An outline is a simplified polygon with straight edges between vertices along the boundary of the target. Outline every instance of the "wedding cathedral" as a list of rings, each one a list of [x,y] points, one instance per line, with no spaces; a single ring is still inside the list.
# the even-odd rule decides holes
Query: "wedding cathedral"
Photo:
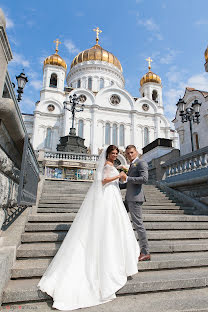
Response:
[[[44,60],[43,69],[43,84],[40,93],[40,101],[36,101],[36,106],[34,111],[34,115],[23,114],[24,121],[32,143],[35,150],[55,151],[60,138],[62,136],[68,135],[71,125],[71,112],[64,108],[64,102],[69,101],[69,96],[75,94],[79,97],[80,101],[78,105],[82,106],[84,103],[84,111],[77,112],[75,116],[75,127],[78,135],[85,139],[85,144],[90,154],[98,154],[101,149],[110,144],[116,144],[122,152],[127,144],[134,144],[142,155],[142,148],[156,139],[161,138],[171,139],[173,143],[173,147],[177,147],[177,136],[175,131],[171,129],[170,123],[164,114],[164,107],[163,103],[161,78],[151,70],[151,58],[146,59],[149,62],[148,71],[140,80],[140,96],[135,97],[125,90],[125,82],[123,74],[122,66],[116,56],[99,45],[99,33],[102,31],[97,27],[95,30],[97,35],[95,45],[81,52],[72,60],[70,68],[67,74],[67,65],[64,60],[58,53],[59,39],[56,40],[56,48],[55,53],[49,56]],[[65,78],[67,85],[65,87]]]

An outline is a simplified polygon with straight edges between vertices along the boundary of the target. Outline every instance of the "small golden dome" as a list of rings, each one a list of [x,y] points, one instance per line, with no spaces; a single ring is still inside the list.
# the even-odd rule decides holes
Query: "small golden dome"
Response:
[[[60,66],[66,69],[67,69],[67,65],[65,61],[61,58],[62,57],[58,55],[58,46],[61,42],[57,39],[54,41],[56,44],[56,49],[54,54],[50,56],[47,57],[44,61],[44,66],[47,65],[47,64]]]
[[[150,82],[152,82],[156,83],[161,84],[161,78],[157,75],[151,71],[151,63],[152,61],[150,57],[145,60],[148,61],[149,66],[148,67],[149,71],[141,78],[140,83],[140,84],[142,88],[143,84]]]
[[[44,66],[48,64],[52,65],[56,65],[61,66],[66,69],[67,69],[67,65],[65,61],[57,54],[56,53],[48,57],[44,60]]]
[[[143,84],[150,82],[152,82],[156,83],[161,84],[161,78],[157,75],[151,71],[150,71],[144,75],[140,81],[140,85],[143,86]]]
[[[206,64],[208,61],[208,46],[207,49],[206,49],[204,54],[205,56]]]
[[[86,62],[84,61],[97,60],[104,61],[112,64],[117,67],[120,71],[122,71],[122,67],[118,59],[111,53],[105,50],[97,43],[92,47],[79,53],[73,60],[71,64],[71,68],[72,68],[79,63]]]

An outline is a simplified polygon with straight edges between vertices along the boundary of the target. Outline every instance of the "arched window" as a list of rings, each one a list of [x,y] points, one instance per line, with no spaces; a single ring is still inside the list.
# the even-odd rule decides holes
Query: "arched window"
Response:
[[[144,98],[145,96],[144,91],[142,95]]]
[[[198,133],[194,133],[193,136],[194,150],[198,150],[199,148],[199,140]]]
[[[117,145],[118,143],[118,130],[117,132],[118,128],[117,130],[117,124],[113,124],[113,133],[112,140],[112,144]]]
[[[100,78],[100,89],[104,88],[104,79],[102,78]]]
[[[46,133],[45,144],[45,148],[51,148],[51,143],[52,133],[52,129],[51,128],[47,128]]]
[[[148,145],[149,143],[149,130],[146,126],[144,129],[144,146]]]
[[[157,104],[158,102],[158,92],[155,90],[153,90],[152,95],[152,100],[156,102]]]
[[[110,83],[111,87],[114,83],[112,80]]]
[[[77,88],[80,88],[81,86],[81,82],[80,78],[77,82]]]
[[[120,146],[124,146],[124,125],[120,125],[119,130],[119,144]]]
[[[108,145],[110,144],[110,124],[108,123],[106,123],[105,128],[105,144]]]
[[[83,129],[84,127],[83,120],[79,120],[78,125],[78,136],[82,138],[83,138]]]
[[[53,73],[54,74],[51,74],[50,82],[49,86],[52,87],[56,88],[57,86],[57,74]]]
[[[92,78],[90,76],[88,79],[88,89],[91,90],[92,90]]]

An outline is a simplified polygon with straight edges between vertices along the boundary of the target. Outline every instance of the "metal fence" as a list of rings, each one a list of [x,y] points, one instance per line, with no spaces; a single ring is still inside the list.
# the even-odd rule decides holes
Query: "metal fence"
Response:
[[[27,135],[25,137],[24,143],[24,147],[21,166],[20,179],[18,193],[18,197],[17,201],[18,205],[30,205],[35,204],[36,200],[38,181],[39,183],[39,166],[34,151]]]

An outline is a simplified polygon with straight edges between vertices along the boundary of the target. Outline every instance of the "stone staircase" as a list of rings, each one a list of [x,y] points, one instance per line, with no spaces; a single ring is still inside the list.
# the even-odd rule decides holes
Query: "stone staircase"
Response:
[[[200,290],[208,285],[208,216],[197,215],[193,207],[187,207],[169,198],[153,185],[144,185],[144,190],[147,201],[143,205],[143,215],[149,241],[152,258],[150,262],[138,262],[138,274],[134,275],[118,293],[119,296],[127,295],[132,296],[137,294],[170,291],[179,290],[184,291],[194,289]],[[44,186],[36,213],[31,214],[25,227],[25,231],[22,235],[22,242],[17,250],[16,261],[12,270],[12,276],[3,294],[3,307],[8,306],[35,304],[52,301],[48,295],[38,290],[36,286],[45,270],[60,246],[82,202],[91,182],[77,182],[46,180]]]

